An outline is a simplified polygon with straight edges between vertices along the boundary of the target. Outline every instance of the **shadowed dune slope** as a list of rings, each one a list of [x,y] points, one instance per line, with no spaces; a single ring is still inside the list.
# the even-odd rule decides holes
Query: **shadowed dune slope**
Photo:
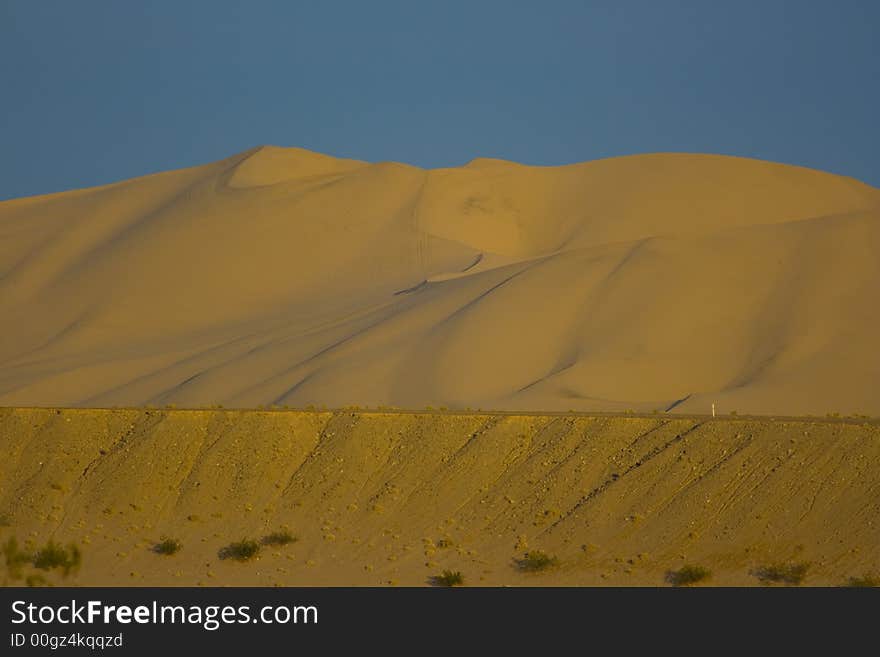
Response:
[[[0,441],[6,448],[0,467],[0,541],[12,536],[31,549],[49,540],[81,546],[82,570],[64,581],[57,572],[42,573],[53,581],[81,585],[422,585],[445,569],[462,571],[466,584],[511,585],[573,584],[662,585],[667,572],[691,563],[710,569],[712,584],[755,585],[760,567],[778,564],[807,564],[805,584],[840,585],[850,578],[880,572],[880,427],[876,422],[737,419],[674,416],[614,417],[473,414],[107,409],[0,409]],[[256,541],[283,530],[297,542],[265,546],[251,563],[220,558],[225,547],[244,538]],[[528,550],[540,550],[559,559],[558,568],[524,574],[516,562]],[[160,556],[152,550],[163,535],[183,545],[174,556]]]
[[[0,405],[108,406],[153,404],[255,406],[259,404],[436,406],[545,410],[654,410],[705,412],[713,402],[723,411],[799,414],[880,413],[880,350],[875,349],[880,310],[880,191],[851,179],[801,168],[733,157],[680,154],[631,156],[559,167],[534,167],[481,158],[459,168],[428,170],[397,164],[342,160],[294,148],[261,147],[216,163],[96,188],[0,203]]]

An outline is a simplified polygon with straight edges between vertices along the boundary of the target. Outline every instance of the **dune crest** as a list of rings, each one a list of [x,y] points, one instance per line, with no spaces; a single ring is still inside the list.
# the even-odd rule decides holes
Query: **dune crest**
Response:
[[[299,179],[343,173],[367,164],[359,161],[339,159],[298,148],[283,148],[269,145],[256,148],[237,165],[227,181],[228,186],[237,189],[244,189],[268,186]]]
[[[461,168],[425,170],[405,165],[339,159],[295,148],[261,147],[215,163],[91,189],[0,203],[0,405],[88,406],[156,404],[254,406],[259,404],[437,406],[534,410],[664,410],[702,413],[711,407],[752,413],[823,414],[828,412],[880,414],[880,357],[874,345],[880,316],[880,190],[851,179],[793,166],[732,157],[674,153],[631,156],[556,167],[535,167],[479,157]]]

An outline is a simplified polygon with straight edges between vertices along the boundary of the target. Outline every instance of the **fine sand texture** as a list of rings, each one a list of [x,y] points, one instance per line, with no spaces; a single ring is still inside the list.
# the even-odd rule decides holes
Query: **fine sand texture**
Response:
[[[435,407],[545,411],[615,411],[707,413],[714,402],[720,412],[799,415],[880,413],[880,302],[880,190],[847,178],[781,164],[710,155],[658,154],[617,158],[557,167],[534,167],[481,158],[459,168],[424,170],[406,165],[342,160],[294,148],[260,147],[215,163],[90,189],[0,202],[0,406],[110,407],[178,404],[186,407],[284,405]]]
[[[64,578],[61,568],[22,570],[20,578],[37,575],[52,583],[80,585],[427,585],[445,571],[460,572],[464,585],[666,585],[671,581],[732,585],[791,584],[842,585],[854,578],[880,583],[880,425],[874,420],[719,418],[673,415],[617,417],[568,415],[187,410],[103,409],[0,409],[0,542],[16,537],[19,551],[33,554],[51,540],[81,550],[81,564]]]

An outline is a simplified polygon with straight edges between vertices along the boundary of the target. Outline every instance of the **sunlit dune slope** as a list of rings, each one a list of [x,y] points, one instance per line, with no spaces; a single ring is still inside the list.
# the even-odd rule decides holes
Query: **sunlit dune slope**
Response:
[[[880,191],[851,179],[791,166],[711,155],[659,154],[617,158],[559,167],[533,167],[482,158],[456,169],[422,170],[411,166],[337,159],[298,149],[263,147],[211,164],[90,189],[0,203],[0,405],[327,405],[437,406],[539,410],[666,409],[704,412],[715,402],[719,410],[764,413],[880,413],[880,351],[875,347],[880,310]]]

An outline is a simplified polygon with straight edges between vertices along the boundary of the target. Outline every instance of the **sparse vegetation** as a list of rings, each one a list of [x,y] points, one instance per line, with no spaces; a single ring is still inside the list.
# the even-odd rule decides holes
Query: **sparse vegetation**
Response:
[[[260,545],[257,541],[248,539],[242,539],[241,541],[235,542],[230,544],[219,551],[218,555],[221,560],[228,560],[247,561],[253,558],[259,553]]]
[[[60,569],[64,577],[67,577],[71,572],[75,572],[79,567],[82,559],[80,550],[76,545],[72,543],[65,547],[50,540],[45,546],[34,554],[32,565],[38,569],[45,570]]]
[[[666,577],[667,582],[676,587],[690,586],[709,579],[711,576],[711,571],[703,566],[695,565],[685,565],[678,570],[667,572]]]
[[[628,585],[675,587],[749,584],[763,588],[804,588],[814,585],[877,587],[880,577],[862,524],[835,525],[832,514],[858,510],[859,496],[825,504],[821,465],[797,454],[827,448],[843,438],[854,443],[853,472],[872,473],[873,452],[860,450],[876,432],[875,423],[841,425],[792,419],[724,423],[725,407],[719,422],[704,428],[706,440],[677,439],[690,420],[675,420],[660,433],[624,453],[593,452],[592,433],[599,421],[621,445],[632,445],[632,437],[664,421],[578,418],[569,439],[535,438],[546,420],[503,419],[500,430],[519,455],[503,478],[480,469],[497,465],[477,458],[456,461],[457,451],[487,420],[467,417],[438,421],[408,415],[401,418],[373,418],[359,429],[389,437],[378,452],[349,452],[347,418],[284,416],[264,427],[262,415],[248,415],[244,430],[266,438],[256,443],[238,437],[226,446],[267,462],[250,467],[214,452],[203,455],[208,474],[198,469],[181,484],[174,470],[157,471],[147,498],[137,496],[123,483],[131,470],[120,464],[107,495],[91,495],[92,487],[69,484],[105,443],[117,459],[127,459],[124,439],[132,423],[136,432],[150,429],[130,410],[92,442],[80,438],[96,426],[85,412],[65,412],[74,418],[70,464],[52,461],[31,484],[28,469],[14,476],[35,490],[20,503],[14,494],[0,510],[0,526],[11,518],[12,528],[0,528],[0,585],[10,567],[20,573],[12,585],[45,582],[56,585],[101,583],[111,569],[117,585],[225,585],[338,581],[374,585],[395,577],[404,583],[447,585],[441,571],[468,571],[462,586],[598,584]],[[772,499],[777,490],[771,476],[746,507],[728,510],[718,493],[752,471],[756,483],[785,457],[798,464],[809,481],[801,494],[808,503],[815,496],[815,531],[838,531],[833,540],[795,532],[798,515]],[[615,493],[639,462],[648,478],[674,461],[680,475],[701,472],[742,444],[748,447],[714,477],[703,477],[659,525],[647,494],[673,495],[681,482],[673,478],[652,489]],[[290,437],[307,431],[322,453],[283,496],[288,479],[276,461],[304,458]],[[436,505],[436,491],[420,484],[446,466],[454,479],[442,478],[456,500],[471,500],[466,504]],[[180,416],[182,432],[224,430],[231,417],[214,425],[209,415]],[[58,555],[73,540],[82,552],[80,572],[62,579],[68,557]],[[185,498],[164,520],[156,514],[165,495],[175,495],[182,484]],[[437,430],[437,449],[424,454],[408,436]],[[564,538],[546,543],[546,527],[560,517]],[[680,440],[653,462],[644,457],[671,440]],[[51,484],[65,485],[72,498],[64,502]],[[611,530],[604,531],[592,514],[598,508]],[[777,438],[765,442],[751,440],[765,429]],[[370,512],[374,500],[385,505],[384,516]],[[554,485],[567,489],[565,505],[561,505]],[[834,568],[839,550],[850,568]],[[673,546],[654,540],[667,535],[675,538]],[[42,551],[50,536],[61,545]],[[721,513],[718,528],[704,520]],[[704,555],[729,555],[716,564]],[[104,471],[97,465],[96,485],[100,487]],[[601,544],[580,554],[589,540]],[[228,482],[240,476],[241,480],[232,491]],[[39,551],[42,570],[32,565]],[[552,429],[566,430],[567,418]],[[585,510],[572,507],[586,498]],[[345,572],[331,570],[342,561]],[[130,467],[148,467],[143,459]]]
[[[34,552],[21,548],[14,536],[6,540],[2,547],[5,569],[4,584],[24,578],[27,586],[37,586],[50,584],[45,577],[38,573],[25,573],[26,566],[46,571],[58,569],[61,573],[62,577],[66,577],[79,569],[82,559],[80,549],[73,543],[63,546],[50,540],[44,547]]]
[[[261,543],[266,546],[284,546],[295,542],[299,539],[286,530],[281,530],[268,534],[261,539]]]
[[[170,556],[175,554],[182,549],[182,544],[179,540],[163,536],[158,543],[153,546],[152,551],[161,555]]]
[[[880,576],[871,573],[867,573],[859,577],[850,577],[845,586],[853,588],[871,588],[880,587]]]
[[[525,553],[523,557],[515,560],[516,566],[521,572],[539,572],[551,569],[559,565],[558,558],[539,550],[532,550]]]
[[[21,579],[24,565],[32,562],[32,555],[25,551],[19,548],[18,543],[15,537],[10,537],[3,545],[3,553],[5,562],[7,577],[13,580]]]
[[[44,547],[34,552],[29,551],[20,547],[15,537],[10,537],[3,545],[2,549],[6,570],[4,583],[24,579],[27,586],[48,586],[52,584],[41,573],[25,573],[25,567],[30,566],[43,571],[58,570],[64,578],[80,569],[82,557],[79,547],[73,543],[63,546],[50,540]]]
[[[431,585],[439,587],[449,587],[462,586],[464,582],[463,574],[459,571],[444,570],[441,574],[431,578]]]
[[[787,585],[800,585],[805,578],[809,567],[809,563],[803,562],[798,563],[784,563],[762,566],[754,570],[753,574],[764,584],[783,583]]]

